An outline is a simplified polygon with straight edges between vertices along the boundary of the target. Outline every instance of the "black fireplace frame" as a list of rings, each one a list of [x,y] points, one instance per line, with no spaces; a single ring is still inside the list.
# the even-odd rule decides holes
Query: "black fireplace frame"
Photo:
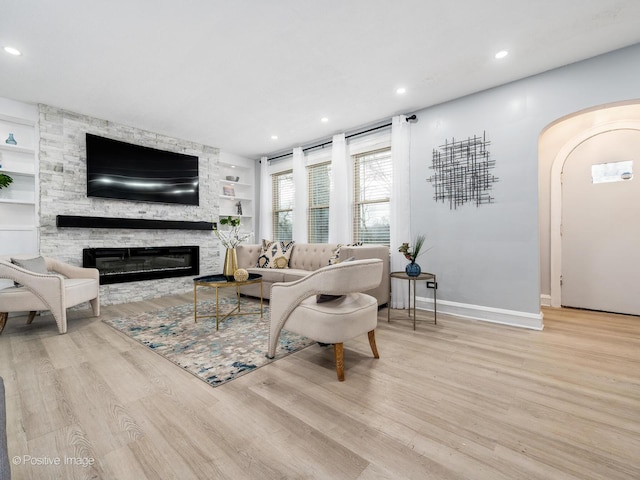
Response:
[[[192,261],[188,268],[180,268],[176,269],[172,268],[131,272],[132,271],[105,275],[101,270],[100,275],[100,285],[132,282],[189,276],[195,276],[199,275],[199,246],[170,246],[168,247],[145,247],[123,248],[87,248],[83,249],[83,267],[88,268],[97,268],[97,260],[100,258],[118,256],[123,258],[129,258],[181,254],[190,253]]]

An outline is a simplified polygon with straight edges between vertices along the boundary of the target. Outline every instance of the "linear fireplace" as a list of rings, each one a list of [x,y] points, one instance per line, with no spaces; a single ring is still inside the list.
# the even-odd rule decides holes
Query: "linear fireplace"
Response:
[[[108,284],[186,276],[195,276],[199,274],[199,246],[175,246],[171,247],[110,248],[91,248],[83,249],[83,267],[98,268],[100,274],[100,284]]]

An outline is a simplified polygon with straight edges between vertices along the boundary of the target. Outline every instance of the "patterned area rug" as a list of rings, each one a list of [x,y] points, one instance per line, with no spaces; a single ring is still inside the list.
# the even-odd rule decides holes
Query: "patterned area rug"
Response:
[[[210,300],[198,302],[198,316],[213,311],[213,318],[200,318],[194,323],[192,304],[181,305],[158,311],[149,312],[130,318],[106,319],[102,321],[144,345],[213,386],[217,386],[315,343],[308,338],[283,330],[280,336],[280,341],[274,359],[267,359],[269,322],[267,305],[261,320],[259,304],[242,298],[242,314],[231,316],[220,323],[218,332],[215,328],[215,301]],[[232,302],[220,300],[221,316],[232,309],[235,304],[235,298]]]

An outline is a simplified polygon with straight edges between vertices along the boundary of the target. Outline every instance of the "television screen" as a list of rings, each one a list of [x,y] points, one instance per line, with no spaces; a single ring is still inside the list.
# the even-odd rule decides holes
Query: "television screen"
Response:
[[[199,205],[198,157],[140,146],[106,138],[87,133],[86,138],[87,160],[87,196],[148,202],[174,203],[192,205]]]

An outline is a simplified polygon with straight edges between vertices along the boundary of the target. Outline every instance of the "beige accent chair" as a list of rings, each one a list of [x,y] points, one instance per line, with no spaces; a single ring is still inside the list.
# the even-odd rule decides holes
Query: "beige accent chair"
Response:
[[[382,279],[383,261],[379,259],[366,259],[346,262],[320,268],[307,276],[296,281],[273,284],[271,288],[270,313],[270,329],[268,351],[268,358],[274,358],[281,330],[284,329],[308,337],[321,343],[333,344],[338,380],[344,382],[343,342],[367,332],[373,356],[379,358],[375,341],[375,329],[377,325],[378,302],[375,297],[361,292],[370,290],[378,286]],[[316,295],[332,295],[340,297],[327,301],[318,303]]]
[[[84,302],[90,302],[95,317],[100,315],[99,289],[99,270],[92,268],[84,268],[70,265],[48,257],[44,257],[49,274],[38,273],[25,269],[13,264],[10,256],[0,256],[0,279],[8,279],[23,285],[22,287],[11,286],[0,290],[0,332],[1,334],[7,321],[9,312],[29,312],[27,324],[31,324],[37,311],[44,310],[50,310],[56,321],[60,335],[67,332],[67,320],[66,309]],[[13,255],[12,258],[25,259],[32,258],[35,256]]]

